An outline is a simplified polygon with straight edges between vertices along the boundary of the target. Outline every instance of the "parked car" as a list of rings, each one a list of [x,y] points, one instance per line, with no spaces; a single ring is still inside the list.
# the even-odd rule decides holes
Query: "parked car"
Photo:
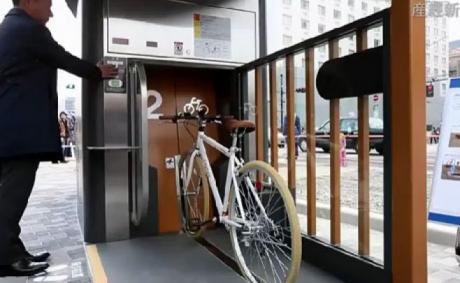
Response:
[[[278,147],[283,148],[285,147],[286,140],[284,135],[278,130],[277,133],[278,133],[277,135],[278,143]],[[268,129],[268,145],[270,148],[271,144],[271,140],[270,129]]]
[[[383,120],[376,118],[369,118],[369,146],[370,150],[375,149],[381,156],[384,153]],[[342,133],[346,135],[348,149],[354,149],[357,153],[358,149],[358,118],[340,118],[340,129]],[[326,120],[316,131],[316,147],[321,148],[325,152],[330,152],[330,122]],[[301,135],[297,137],[300,148],[303,152],[307,152],[307,139],[305,135]]]

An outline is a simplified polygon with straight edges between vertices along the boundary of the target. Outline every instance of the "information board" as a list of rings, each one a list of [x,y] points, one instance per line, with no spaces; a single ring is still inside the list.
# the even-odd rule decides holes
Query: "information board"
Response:
[[[450,80],[444,107],[439,147],[433,181],[429,214],[429,220],[451,224],[460,225],[460,78]]]

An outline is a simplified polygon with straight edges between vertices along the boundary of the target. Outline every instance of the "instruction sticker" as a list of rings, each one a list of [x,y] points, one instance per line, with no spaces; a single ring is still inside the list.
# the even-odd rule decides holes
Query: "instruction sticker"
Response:
[[[231,18],[226,18],[211,16],[198,14],[194,14],[194,38],[195,56],[205,58],[231,59]]]

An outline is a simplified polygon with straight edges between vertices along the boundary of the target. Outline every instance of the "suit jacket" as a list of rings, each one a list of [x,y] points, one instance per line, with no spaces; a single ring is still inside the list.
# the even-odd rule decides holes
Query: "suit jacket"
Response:
[[[58,120],[57,71],[58,67],[83,78],[101,80],[101,71],[93,64],[80,60],[64,50],[53,38],[49,30],[43,25],[33,19],[24,10],[14,7],[6,16],[0,27],[0,159],[34,156],[42,160],[56,160],[62,153]]]

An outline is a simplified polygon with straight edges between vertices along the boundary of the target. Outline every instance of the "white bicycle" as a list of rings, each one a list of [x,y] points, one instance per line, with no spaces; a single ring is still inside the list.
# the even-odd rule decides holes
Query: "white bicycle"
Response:
[[[238,138],[255,130],[255,125],[250,121],[239,121],[229,117],[217,116],[209,116],[205,114],[208,107],[197,106],[204,110],[172,116],[161,116],[159,120],[170,120],[176,123],[190,121],[197,122],[198,132],[193,149],[180,158],[177,178],[183,229],[191,237],[200,237],[210,223],[218,221],[224,224],[229,232],[236,260],[243,274],[249,282],[295,282],[299,271],[301,260],[301,234],[295,204],[291,194],[284,180],[269,164],[259,161],[252,161],[246,164],[236,155],[241,151],[237,146]],[[206,150],[205,144],[215,148],[229,159],[224,199],[220,196]],[[208,123],[214,123],[223,124],[233,137],[231,148],[227,148],[205,134],[205,128]],[[217,211],[217,217],[211,216],[210,188]]]

